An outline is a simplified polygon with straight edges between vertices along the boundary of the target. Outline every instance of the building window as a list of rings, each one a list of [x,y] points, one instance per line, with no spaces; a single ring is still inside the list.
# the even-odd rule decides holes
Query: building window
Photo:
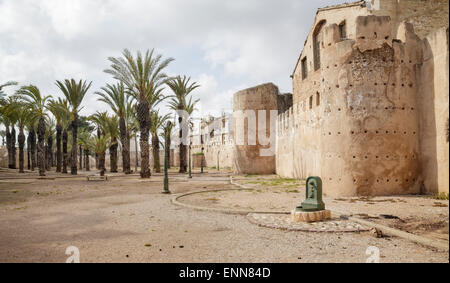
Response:
[[[320,43],[318,39],[318,35],[314,35],[313,39],[313,43],[314,61],[314,70],[316,70],[320,69],[321,60],[320,59]]]
[[[347,39],[346,22],[347,21],[344,21],[340,23],[339,26],[340,39],[342,40],[346,40]]]
[[[318,91],[316,94],[316,105],[319,106],[320,106],[320,95]]]
[[[317,24],[313,34],[313,45],[314,65],[314,69],[315,71],[320,69],[321,67],[320,49],[321,41],[320,43],[321,38],[321,34],[322,28],[325,24],[326,22],[327,21],[323,20]]]
[[[309,101],[309,109],[312,109],[313,105],[313,96],[310,96]]]
[[[306,78],[308,73],[307,66],[307,57],[304,57],[301,61],[302,80]]]

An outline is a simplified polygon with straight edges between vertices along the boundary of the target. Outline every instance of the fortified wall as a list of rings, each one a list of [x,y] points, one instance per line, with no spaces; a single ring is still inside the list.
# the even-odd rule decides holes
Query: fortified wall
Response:
[[[269,83],[237,92],[234,96],[233,111],[234,109],[234,135],[233,168],[235,174],[270,174],[275,173],[276,169],[275,154],[275,124],[271,125],[271,115],[278,114],[278,96],[279,92],[278,87],[271,83]],[[270,153],[272,145],[274,152]],[[269,141],[270,137],[272,137],[273,141]],[[271,136],[271,130],[274,132]]]
[[[286,177],[305,178],[312,175],[322,176],[324,184],[324,192],[329,195],[340,196],[365,195],[383,195],[448,192],[448,29],[443,30],[422,41],[414,32],[413,24],[401,23],[395,32],[390,16],[357,16],[354,27],[355,33],[352,39],[342,37],[341,27],[337,24],[322,25],[314,39],[319,45],[320,57],[313,53],[312,67],[319,62],[317,70],[309,70],[310,64],[306,63],[308,52],[303,52],[293,76],[294,96],[294,106],[278,117],[277,156],[277,174]]]

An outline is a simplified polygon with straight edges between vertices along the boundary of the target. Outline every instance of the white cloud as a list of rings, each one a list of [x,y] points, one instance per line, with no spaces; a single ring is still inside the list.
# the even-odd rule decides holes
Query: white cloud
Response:
[[[314,16],[316,7],[342,2],[338,0],[303,1],[295,0],[234,0],[222,1],[200,0],[155,0],[149,1],[130,0],[0,0],[0,81],[16,80],[23,84],[36,83],[45,94],[59,95],[54,81],[68,78],[93,80],[92,90],[87,96],[83,113],[88,114],[105,107],[96,101],[93,92],[112,79],[102,71],[109,66],[107,56],[119,56],[124,47],[134,51],[154,48],[166,57],[175,57],[176,61],[169,66],[167,73],[192,76],[203,86],[194,92],[202,101],[202,108],[210,112],[220,112],[231,108],[232,94],[242,88],[270,81],[278,85],[282,91],[291,91],[290,75]]]

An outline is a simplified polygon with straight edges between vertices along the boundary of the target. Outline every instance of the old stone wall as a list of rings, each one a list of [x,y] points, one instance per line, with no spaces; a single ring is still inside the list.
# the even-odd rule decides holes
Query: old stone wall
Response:
[[[448,29],[443,28],[426,37],[423,42],[424,60],[419,75],[420,88],[418,97],[420,118],[420,146],[422,171],[425,192],[435,194],[439,192],[449,192],[449,82],[449,60]]]
[[[265,152],[272,147],[275,151],[275,129],[273,129],[272,144],[265,146],[266,142],[260,138],[264,136],[269,138],[271,134],[271,110],[278,113],[278,107],[277,98],[279,94],[278,87],[271,83],[268,83],[234,93],[234,102],[233,106],[234,114],[233,121],[234,137],[233,139],[235,143],[233,151],[233,169],[236,174],[270,174],[275,172],[275,152],[268,154]],[[265,125],[265,130],[259,127],[260,121],[258,110],[263,110],[265,115]],[[256,137],[253,143],[249,138],[249,136]],[[243,116],[247,114],[251,116]],[[274,120],[277,120],[275,115]]]
[[[407,22],[412,24],[417,35],[421,38],[423,38],[434,31],[443,27],[448,27],[449,15],[449,0],[371,0],[374,7],[379,7],[379,10],[372,10],[372,13],[379,16],[384,15],[390,16],[393,24],[393,31],[397,31],[402,22]]]
[[[324,45],[321,58],[322,68],[305,79],[294,75],[294,96],[295,100],[293,108],[278,118],[277,163],[277,174],[288,177],[304,178],[311,175],[320,175],[323,180],[325,194],[338,196],[363,195],[384,195],[418,193],[420,186],[418,109],[416,100],[417,94],[417,72],[421,59],[420,39],[412,33],[412,26],[404,25],[399,28],[402,40],[392,40],[390,17],[367,16],[357,18],[356,23],[355,40],[342,40],[338,35],[339,29],[336,24],[324,26],[322,37]]]
[[[7,150],[5,146],[1,146],[0,149],[0,167],[3,168],[8,168],[8,154]]]

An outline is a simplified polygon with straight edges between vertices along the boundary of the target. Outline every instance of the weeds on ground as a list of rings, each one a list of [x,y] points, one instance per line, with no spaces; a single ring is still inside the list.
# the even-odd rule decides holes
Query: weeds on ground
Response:
[[[433,196],[430,198],[437,200],[449,200],[449,194],[444,192],[441,192],[440,194]]]

